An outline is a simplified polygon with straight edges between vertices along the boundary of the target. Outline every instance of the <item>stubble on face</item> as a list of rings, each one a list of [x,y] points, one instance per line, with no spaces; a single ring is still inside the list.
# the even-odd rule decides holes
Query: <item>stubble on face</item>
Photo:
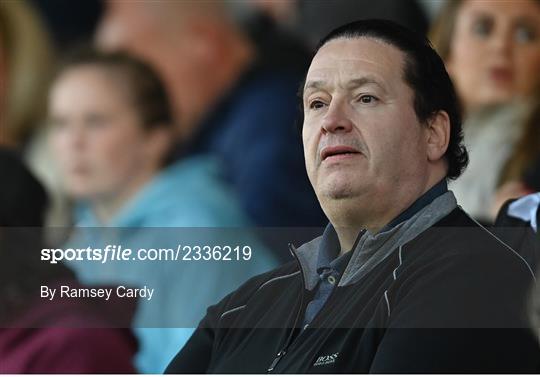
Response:
[[[417,119],[413,104],[415,94],[403,78],[405,56],[398,48],[373,38],[341,39],[326,43],[316,55],[308,72],[304,94],[304,122],[303,137],[308,175],[323,208],[330,220],[345,216],[356,216],[361,212],[372,219],[381,213],[384,217],[393,208],[400,208],[420,191],[426,164],[424,129]],[[330,160],[322,158],[321,153],[325,148],[336,145],[350,147],[360,152],[351,156],[336,157]],[[317,83],[317,88],[311,90],[308,86]]]
[[[306,156],[306,165],[311,182],[320,198],[345,199],[361,194],[365,187],[377,179],[376,175],[381,163],[381,151],[385,149],[384,140],[388,138],[388,131],[399,117],[392,118],[399,105],[395,98],[395,81],[402,81],[402,68],[400,63],[403,59],[401,51],[383,42],[368,38],[332,40],[321,48],[314,59],[307,76],[304,97],[305,118],[303,133]],[[322,153],[325,148],[334,146],[350,147],[359,153],[347,158],[324,159]],[[358,100],[364,96],[374,97],[369,104],[363,104]],[[320,110],[311,108],[313,101],[321,101]],[[370,146],[374,148],[375,156],[371,153]]]

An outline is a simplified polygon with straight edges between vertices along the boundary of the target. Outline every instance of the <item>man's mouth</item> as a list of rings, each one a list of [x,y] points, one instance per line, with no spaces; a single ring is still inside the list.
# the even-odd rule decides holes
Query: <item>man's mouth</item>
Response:
[[[321,162],[329,158],[336,159],[350,157],[362,153],[356,149],[352,147],[346,146],[332,146],[323,148],[320,155],[321,157]]]

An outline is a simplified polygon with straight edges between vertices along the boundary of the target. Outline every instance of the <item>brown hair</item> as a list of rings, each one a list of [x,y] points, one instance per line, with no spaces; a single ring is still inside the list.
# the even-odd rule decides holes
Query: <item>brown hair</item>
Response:
[[[450,0],[445,3],[435,19],[429,31],[429,38],[433,46],[442,59],[446,61],[450,54],[450,48],[456,22],[458,11],[464,0]]]
[[[464,1],[465,0],[447,0],[433,22],[428,35],[429,39],[437,52],[445,62],[447,60],[450,54],[450,50],[458,12]],[[540,0],[533,0],[538,4],[540,5]]]
[[[499,179],[499,186],[509,181],[518,180],[523,180],[525,172],[529,170],[540,156],[540,90],[535,97],[535,101],[532,110],[525,121],[522,135],[513,149],[513,153],[509,158],[504,166]]]
[[[132,103],[135,109],[139,114],[142,126],[146,129],[151,129],[157,127],[170,127],[174,125],[173,115],[167,92],[163,83],[158,75],[150,66],[138,59],[124,52],[104,52],[86,47],[82,47],[75,50],[65,58],[55,77],[58,77],[68,70],[84,66],[95,66],[114,71],[115,77],[119,76],[122,83],[128,88],[127,92],[131,98]]]

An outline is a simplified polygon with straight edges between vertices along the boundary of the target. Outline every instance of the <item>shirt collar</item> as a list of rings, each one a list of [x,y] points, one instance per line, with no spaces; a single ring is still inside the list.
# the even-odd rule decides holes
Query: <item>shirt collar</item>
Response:
[[[429,204],[435,199],[448,191],[446,179],[442,179],[422,195],[405,210],[402,212],[385,226],[380,232],[383,232],[391,229],[400,223],[407,220],[416,214],[416,213]]]
[[[351,255],[350,251],[340,255],[341,248],[337,234],[331,223],[329,223],[324,231],[319,249],[317,264],[317,272],[320,273],[323,269],[328,268],[334,269],[340,272],[344,271]],[[431,188],[421,196],[411,205],[383,228],[381,232],[389,230],[402,222],[407,220],[416,214],[416,213],[429,204],[435,199],[448,191],[446,179],[443,179]],[[359,236],[364,233],[360,232]]]
[[[537,220],[538,220],[540,209],[540,193],[535,193],[523,197],[511,203],[508,208],[508,215],[511,217],[517,218],[526,222],[529,222],[534,231],[537,232],[538,226]]]
[[[341,248],[337,234],[333,226],[329,223],[325,229],[319,249],[317,264],[317,273],[322,273],[324,269],[328,269],[328,268],[336,270],[341,273],[343,273],[350,259],[351,254],[351,250],[355,250],[356,242],[352,249],[345,253],[340,255]],[[357,238],[358,240],[363,232],[360,232]]]
[[[334,228],[330,222],[326,227],[322,237],[321,243],[319,249],[317,264],[317,271],[319,272],[320,269],[328,268],[332,262],[339,257],[341,247],[339,241],[337,234]]]

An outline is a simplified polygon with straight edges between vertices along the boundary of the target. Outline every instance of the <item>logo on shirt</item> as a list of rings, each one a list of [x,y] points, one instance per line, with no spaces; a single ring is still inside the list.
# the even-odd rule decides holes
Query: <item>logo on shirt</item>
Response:
[[[337,359],[339,355],[339,352],[329,355],[319,356],[313,365],[314,366],[323,366],[333,364]]]

